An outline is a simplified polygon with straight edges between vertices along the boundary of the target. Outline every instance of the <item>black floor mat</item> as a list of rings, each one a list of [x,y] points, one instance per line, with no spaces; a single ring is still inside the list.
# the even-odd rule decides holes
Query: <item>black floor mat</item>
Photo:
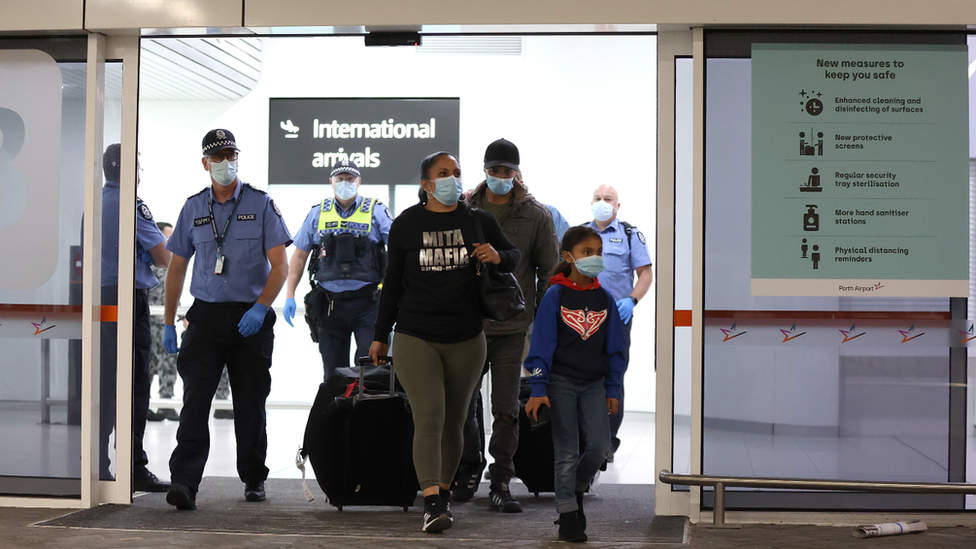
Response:
[[[415,537],[424,536],[420,529],[422,518],[421,497],[408,512],[392,507],[345,507],[341,512],[330,505],[313,481],[310,486],[317,499],[310,504],[305,500],[300,481],[271,479],[267,483],[268,501],[261,503],[249,503],[243,499],[243,484],[235,478],[216,477],[204,479],[197,500],[198,509],[194,511],[178,511],[165,503],[165,494],[147,494],[136,498],[132,505],[106,505],[76,512],[38,524],[39,526],[164,531],[287,534],[365,538]],[[598,542],[681,544],[685,535],[686,519],[682,517],[654,517],[653,485],[604,485],[584,501],[589,539]],[[556,539],[557,527],[552,523],[557,517],[553,494],[541,494],[537,497],[527,493],[522,485],[512,483],[513,492],[523,505],[524,511],[515,515],[488,511],[487,486],[483,486],[472,502],[452,504],[455,526],[444,533],[446,537],[501,541],[550,541]]]

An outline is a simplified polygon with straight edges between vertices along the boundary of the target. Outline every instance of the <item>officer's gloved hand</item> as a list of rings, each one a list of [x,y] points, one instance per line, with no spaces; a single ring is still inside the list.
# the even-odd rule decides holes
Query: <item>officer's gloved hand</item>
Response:
[[[626,297],[617,301],[616,304],[617,305],[619,314],[624,324],[628,324],[631,319],[634,307],[633,301],[630,297]]]
[[[145,263],[149,265],[154,265],[154,260],[151,254],[140,245],[138,245],[137,252],[138,258]]]
[[[171,354],[176,354],[179,350],[177,342],[177,337],[175,327],[174,325],[164,325],[163,346],[166,351]]]
[[[293,327],[292,321],[296,314],[297,306],[294,298],[287,298],[285,304],[283,314],[285,320],[289,325]]]
[[[257,333],[261,329],[269,307],[259,303],[255,303],[243,316],[238,325],[239,333],[245,337],[250,337]]]

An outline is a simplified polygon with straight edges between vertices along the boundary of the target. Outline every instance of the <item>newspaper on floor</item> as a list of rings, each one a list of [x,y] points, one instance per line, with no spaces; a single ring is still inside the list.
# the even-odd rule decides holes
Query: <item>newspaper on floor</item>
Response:
[[[863,538],[887,536],[907,534],[927,531],[926,523],[919,521],[912,522],[900,522],[866,525],[862,525],[855,528],[852,533],[855,538]]]

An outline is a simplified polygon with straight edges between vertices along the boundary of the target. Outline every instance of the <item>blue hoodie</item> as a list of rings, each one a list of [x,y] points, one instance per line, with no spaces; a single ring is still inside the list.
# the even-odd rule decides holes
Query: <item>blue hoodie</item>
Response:
[[[582,383],[604,379],[608,398],[619,398],[620,387],[627,365],[624,356],[626,345],[621,321],[614,300],[596,278],[589,286],[581,287],[560,273],[551,278],[551,286],[539,304],[529,353],[523,365],[529,371],[533,397],[547,396],[547,387],[551,372]]]

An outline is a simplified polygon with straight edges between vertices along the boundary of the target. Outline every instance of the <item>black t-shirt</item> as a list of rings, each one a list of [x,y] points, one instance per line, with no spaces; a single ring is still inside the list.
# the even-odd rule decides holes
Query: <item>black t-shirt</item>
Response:
[[[478,216],[486,239],[500,255],[501,263],[495,267],[502,271],[512,271],[519,262],[520,252],[505,236],[494,217],[480,210],[472,210],[461,204],[453,212],[432,212],[419,205],[407,209],[394,220],[389,233],[387,271],[379,305],[374,340],[386,341],[395,322],[397,332],[434,342],[449,343],[469,340],[481,333],[483,324],[478,305],[480,287],[473,263],[468,257],[478,240],[472,215]]]

